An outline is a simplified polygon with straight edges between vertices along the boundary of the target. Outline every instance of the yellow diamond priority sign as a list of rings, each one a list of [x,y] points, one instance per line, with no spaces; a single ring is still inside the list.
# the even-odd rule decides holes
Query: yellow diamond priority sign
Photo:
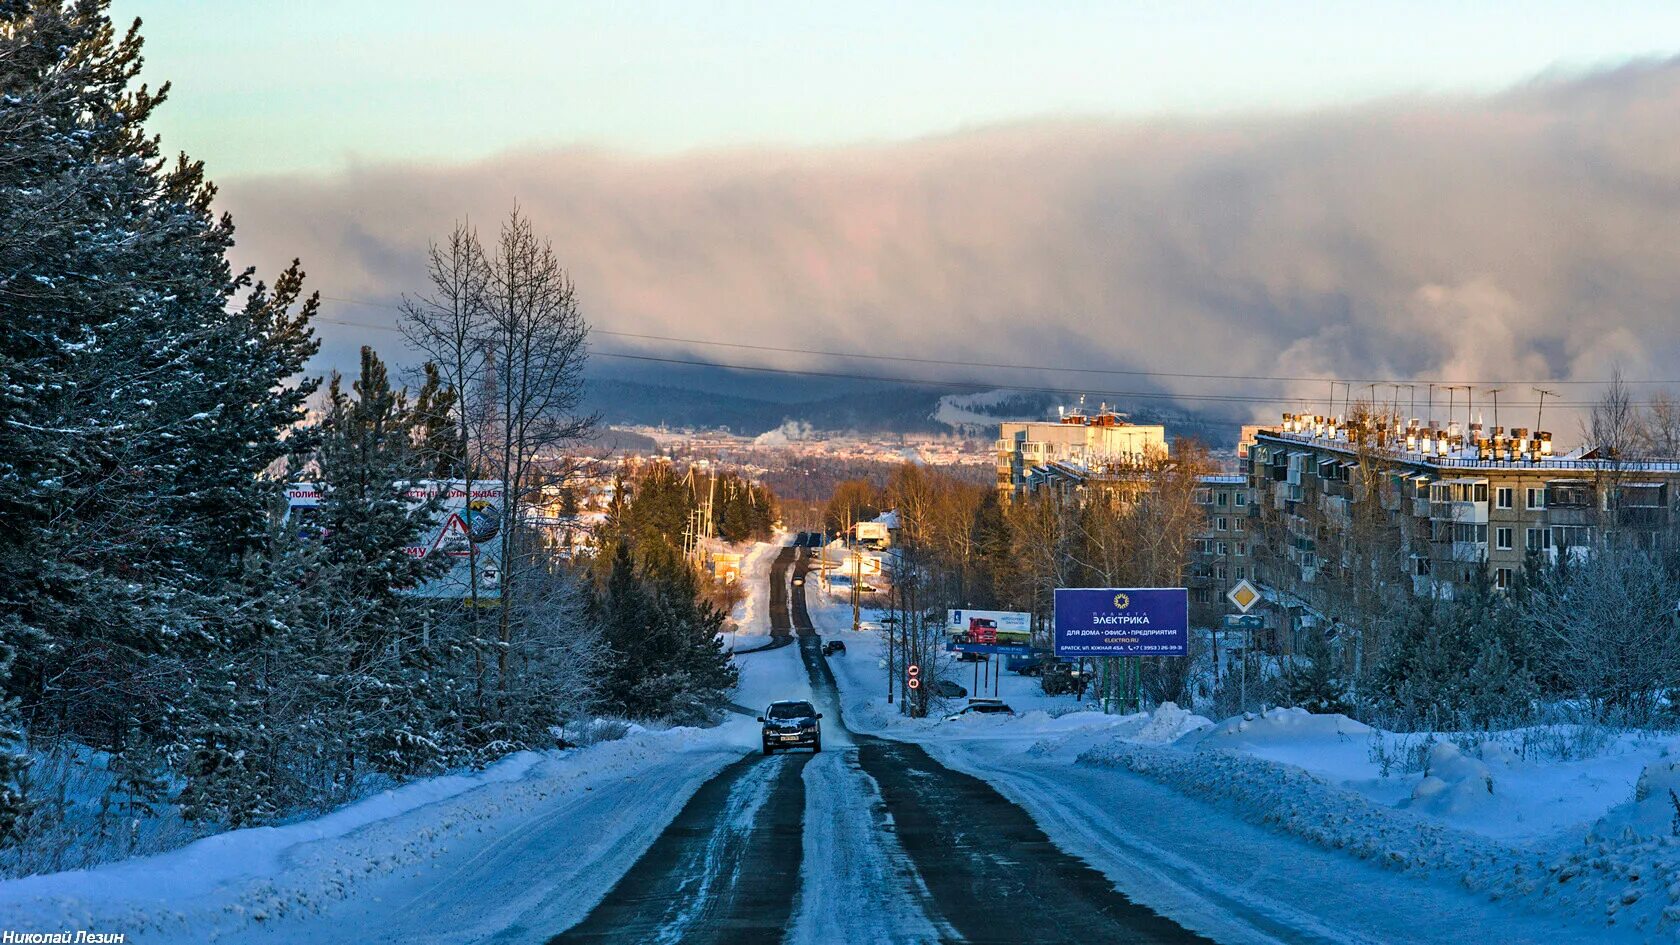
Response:
[[[1260,592],[1246,579],[1242,579],[1225,595],[1242,613],[1247,613],[1261,598]]]

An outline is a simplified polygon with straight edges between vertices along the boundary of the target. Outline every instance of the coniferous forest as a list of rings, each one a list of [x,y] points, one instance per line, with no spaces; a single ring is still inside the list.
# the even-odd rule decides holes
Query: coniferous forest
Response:
[[[526,500],[568,475],[564,462],[544,462],[591,431],[580,405],[588,330],[578,293],[528,217],[510,213],[488,251],[462,227],[430,259],[435,284],[451,261],[467,274],[447,301],[417,286],[405,327],[423,365],[408,383],[369,348],[353,377],[310,375],[318,303],[299,260],[276,274],[233,269],[228,257],[238,235],[201,163],[170,151],[146,127],[170,89],[139,84],[142,37],[111,22],[105,3],[0,3],[0,322],[0,649],[0,872],[17,875],[155,849],[212,829],[257,824],[337,805],[383,783],[490,761],[517,749],[561,745],[593,711],[694,720],[716,710],[734,674],[716,639],[723,620],[655,528],[609,536],[604,561],[563,562],[526,522]],[[510,500],[494,512],[501,567],[494,595],[475,587],[467,601],[408,593],[437,575],[442,556],[409,554],[439,510],[404,499],[405,482],[430,478],[507,483]],[[321,487],[321,503],[305,527],[285,516],[284,483],[303,475]]]

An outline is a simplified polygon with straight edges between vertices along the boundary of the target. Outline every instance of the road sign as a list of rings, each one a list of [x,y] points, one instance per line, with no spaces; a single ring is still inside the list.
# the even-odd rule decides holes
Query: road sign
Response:
[[[907,668],[907,674],[911,677],[915,677],[919,675],[920,669],[918,664],[910,664]]]
[[[1244,630],[1259,630],[1264,628],[1264,619],[1259,615],[1241,615],[1229,614],[1224,616],[1224,624],[1227,629]]]
[[[1228,592],[1226,596],[1245,615],[1261,600],[1262,596],[1258,589],[1246,579],[1241,579]]]
[[[908,681],[908,688],[912,690],[917,690],[920,686],[920,678],[912,676]]]
[[[1186,656],[1188,652],[1188,591],[1184,588],[1059,588],[1054,591],[1054,649],[1058,656]]]

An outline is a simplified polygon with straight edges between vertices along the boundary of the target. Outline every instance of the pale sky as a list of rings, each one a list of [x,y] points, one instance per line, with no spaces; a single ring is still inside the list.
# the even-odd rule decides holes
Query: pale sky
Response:
[[[114,17],[145,19],[147,81],[173,80],[174,98],[151,123],[167,145],[207,161],[214,177],[335,169],[391,161],[457,162],[522,148],[587,147],[649,155],[762,146],[820,147],[909,139],[1004,122],[1051,116],[1134,118],[1316,109],[1392,96],[1488,93],[1553,70],[1578,71],[1680,51],[1680,4],[1523,2],[1029,3],[980,2],[714,3],[325,0],[114,0]]]

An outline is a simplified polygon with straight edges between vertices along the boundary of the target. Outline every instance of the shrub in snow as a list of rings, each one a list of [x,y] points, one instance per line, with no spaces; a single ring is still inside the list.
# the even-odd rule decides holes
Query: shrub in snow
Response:
[[[1414,790],[1406,806],[1436,814],[1465,814],[1490,802],[1495,791],[1492,773],[1484,761],[1466,754],[1450,741],[1434,743],[1429,752],[1424,773]]]

